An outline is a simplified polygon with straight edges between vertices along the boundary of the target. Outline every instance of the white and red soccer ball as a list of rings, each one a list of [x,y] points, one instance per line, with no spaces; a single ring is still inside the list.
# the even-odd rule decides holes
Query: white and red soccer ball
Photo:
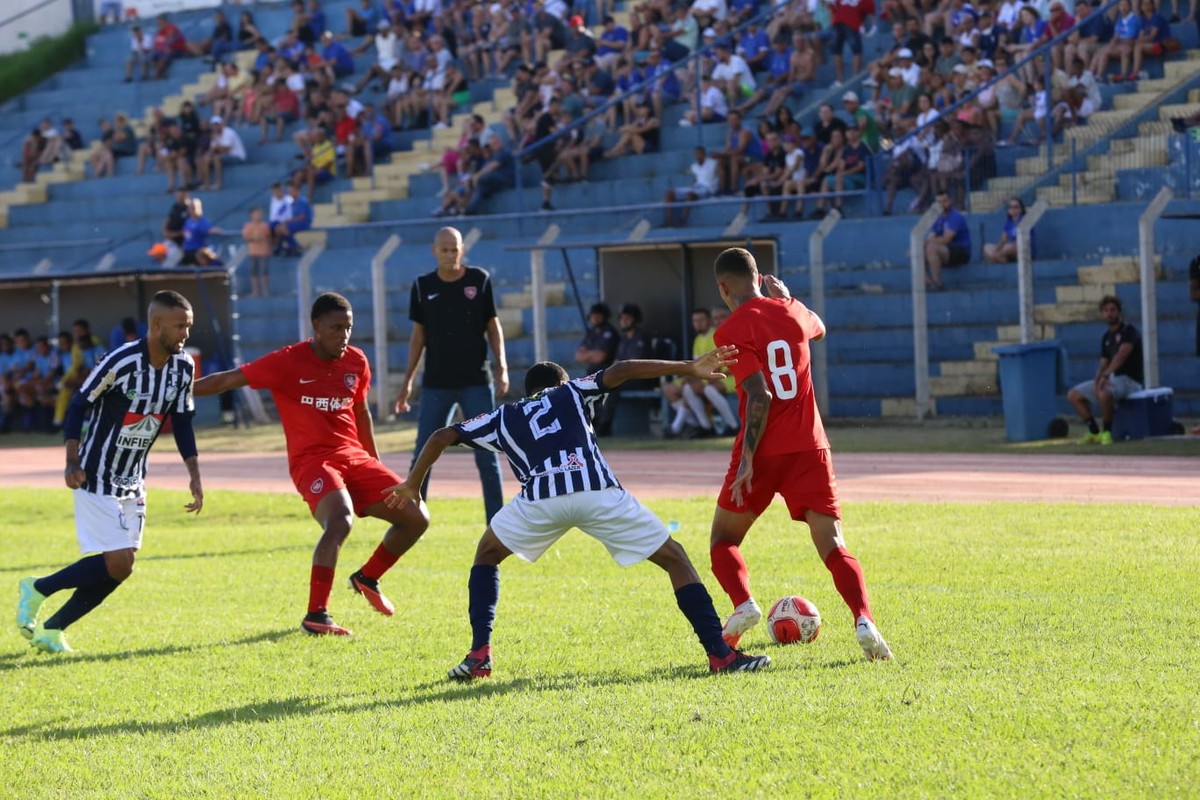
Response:
[[[771,608],[767,616],[767,628],[772,641],[778,644],[810,643],[818,637],[821,627],[821,618],[816,606],[801,596],[787,596],[777,601]]]

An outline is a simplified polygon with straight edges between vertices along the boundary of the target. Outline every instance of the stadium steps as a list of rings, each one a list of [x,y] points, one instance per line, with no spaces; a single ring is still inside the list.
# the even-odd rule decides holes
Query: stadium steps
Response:
[[[1017,160],[1015,175],[990,179],[985,189],[971,193],[971,209],[985,211],[997,208],[1009,197],[1019,194],[1047,172],[1048,160],[1057,168],[1067,164],[1075,153],[1081,152],[1107,136],[1113,130],[1146,111],[1165,94],[1200,71],[1200,50],[1189,50],[1184,59],[1166,62],[1163,66],[1164,78],[1138,81],[1135,92],[1113,95],[1113,108],[1096,112],[1085,125],[1066,129],[1061,143],[1040,146],[1035,155]],[[1161,138],[1171,133],[1170,119],[1200,112],[1200,89],[1188,93],[1188,104],[1161,105],[1158,109],[1159,120],[1140,123],[1137,134],[1110,140],[1107,153],[1088,157],[1085,170],[1060,176],[1058,185],[1037,188],[1036,196],[1053,206],[1109,203],[1116,199],[1118,170],[1166,166],[1169,159]]]

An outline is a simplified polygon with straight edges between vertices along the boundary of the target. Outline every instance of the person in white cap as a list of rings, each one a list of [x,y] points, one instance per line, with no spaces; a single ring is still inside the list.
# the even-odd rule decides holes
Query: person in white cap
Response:
[[[223,163],[225,155],[242,162],[247,156],[245,147],[238,133],[230,126],[226,126],[221,116],[214,116],[209,121],[211,129],[209,149],[200,156],[198,165],[199,179],[203,188],[211,190],[220,190],[223,184]]]

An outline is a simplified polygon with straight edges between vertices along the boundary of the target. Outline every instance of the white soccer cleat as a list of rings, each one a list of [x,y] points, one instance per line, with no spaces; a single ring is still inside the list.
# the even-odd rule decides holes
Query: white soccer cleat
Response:
[[[891,650],[873,622],[864,615],[858,618],[856,625],[856,638],[863,650],[865,659],[870,660],[890,660],[892,656]]]
[[[759,623],[762,617],[762,611],[752,597],[736,607],[733,613],[723,626],[722,633],[723,639],[729,647],[736,648],[742,635],[747,631]]]

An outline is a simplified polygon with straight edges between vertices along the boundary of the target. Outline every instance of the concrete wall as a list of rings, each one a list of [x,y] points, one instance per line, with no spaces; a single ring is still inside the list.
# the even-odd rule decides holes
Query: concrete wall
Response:
[[[45,0],[4,0],[0,5],[0,24],[7,20],[13,20],[0,27],[0,55],[26,49],[36,39],[47,36],[56,36],[64,33],[72,26],[74,15],[71,0],[53,0],[47,5],[40,7]]]

